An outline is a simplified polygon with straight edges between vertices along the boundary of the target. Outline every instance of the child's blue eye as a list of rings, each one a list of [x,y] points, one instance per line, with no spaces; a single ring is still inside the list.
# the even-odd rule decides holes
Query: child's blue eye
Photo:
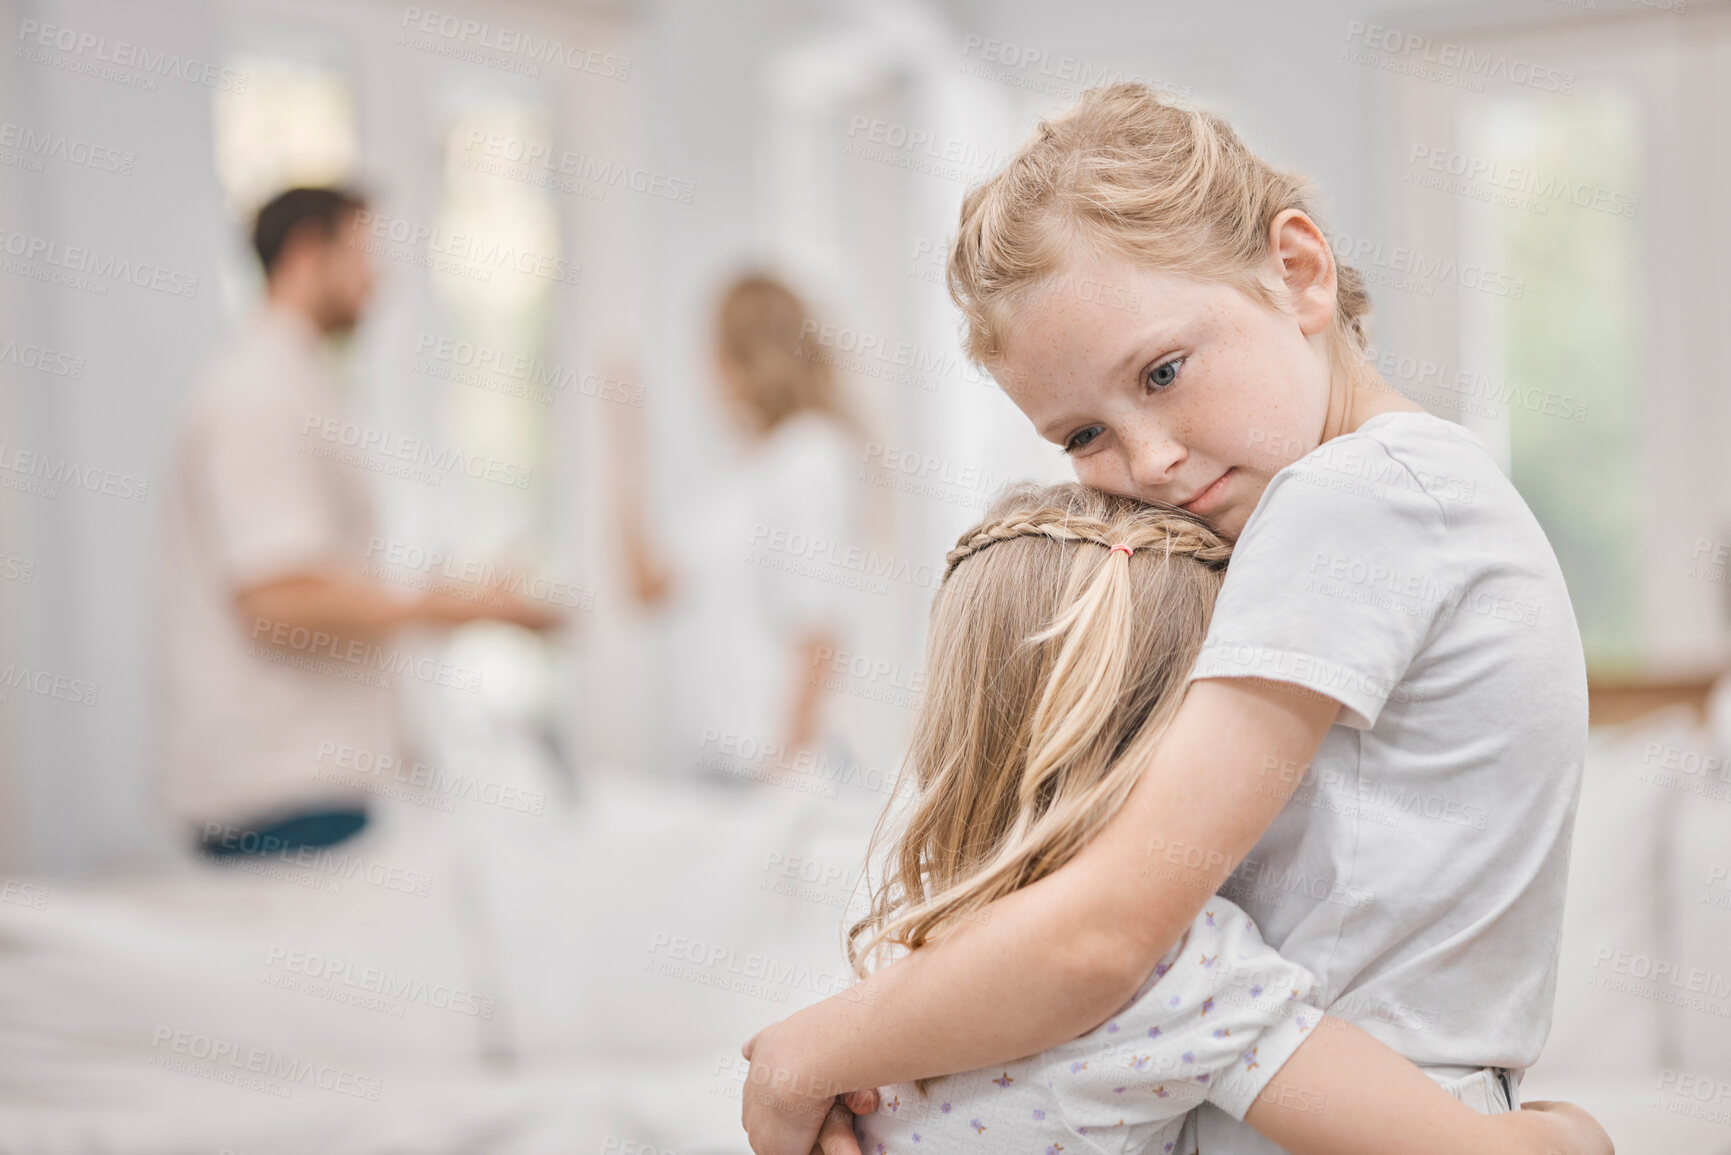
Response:
[[[1176,357],[1151,368],[1146,375],[1146,380],[1151,387],[1157,390],[1163,390],[1175,382],[1180,367],[1184,361],[1185,357]]]
[[[1144,374],[1145,383],[1153,391],[1163,391],[1173,385],[1186,358],[1179,355],[1147,369]],[[1063,446],[1064,454],[1073,454],[1087,446],[1105,430],[1101,425],[1087,427],[1073,435]]]
[[[1084,447],[1097,437],[1103,430],[1102,426],[1095,425],[1085,428],[1074,435],[1063,445],[1063,453],[1070,454]]]

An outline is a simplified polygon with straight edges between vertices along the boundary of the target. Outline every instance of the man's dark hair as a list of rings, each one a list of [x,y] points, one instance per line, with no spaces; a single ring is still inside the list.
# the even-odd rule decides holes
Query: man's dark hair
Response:
[[[319,187],[295,187],[280,193],[259,208],[252,231],[252,242],[268,278],[273,270],[288,239],[296,229],[309,222],[317,223],[324,236],[330,238],[348,213],[365,209],[366,201],[359,191],[347,188]]]

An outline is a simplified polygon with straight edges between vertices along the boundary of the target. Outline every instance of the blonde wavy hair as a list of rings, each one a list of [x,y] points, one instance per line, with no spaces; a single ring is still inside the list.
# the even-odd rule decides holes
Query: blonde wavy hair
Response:
[[[1273,218],[1290,208],[1302,211],[1322,228],[1316,207],[1320,194],[1307,176],[1272,165],[1250,150],[1224,119],[1208,111],[1185,107],[1141,83],[1120,83],[1086,90],[1075,106],[1042,122],[1001,171],[967,193],[946,269],[948,290],[964,316],[966,352],[982,368],[1001,361],[1012,315],[1040,288],[1055,282],[1079,251],[1232,285],[1270,308],[1276,301],[1254,271],[1267,258]],[[1364,362],[1370,301],[1360,272],[1336,260],[1337,306],[1328,342],[1340,381],[1355,381]]]
[[[1055,871],[1073,857],[1116,813],[1180,704],[1188,674],[1199,653],[1232,546],[1197,516],[1070,483],[1047,487],[1024,483],[1006,490],[949,554],[947,570],[932,607],[923,696],[906,761],[918,791],[905,809],[890,804],[873,835],[870,863],[895,828],[882,879],[870,887],[870,911],[846,931],[847,954],[855,974],[863,978],[895,948],[919,949],[944,928],[978,915],[988,904]]]

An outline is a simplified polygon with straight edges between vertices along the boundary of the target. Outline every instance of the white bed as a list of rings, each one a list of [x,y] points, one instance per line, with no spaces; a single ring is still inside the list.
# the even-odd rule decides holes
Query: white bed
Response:
[[[874,815],[868,808],[775,788],[701,795],[601,779],[571,814],[439,813],[405,806],[316,866],[270,865],[272,875],[195,864],[152,878],[24,891],[0,906],[0,1152],[58,1153],[353,1153],[614,1151],[690,1155],[748,1150],[738,1125],[739,1045],[755,1028],[821,996],[840,978],[839,930],[846,887],[829,863],[853,875]],[[806,863],[825,863],[815,891],[798,876],[820,874]]]
[[[738,1046],[754,1029],[844,985],[838,931],[880,797],[845,802],[772,787],[705,795],[632,785],[628,777],[600,775],[573,809],[536,817],[494,808],[398,808],[344,850],[360,876],[338,880],[329,866],[272,876],[193,864],[155,877],[87,885],[11,886],[0,906],[0,1151],[38,1155],[221,1155],[619,1152],[623,1155],[740,1155]],[[1649,955],[1722,976],[1731,972],[1731,883],[1722,880],[1731,833],[1731,799],[1703,792],[1705,773],[1654,777],[1671,750],[1713,753],[1729,743],[1675,711],[1594,735],[1577,829],[1553,1035],[1522,1096],[1571,1098],[1601,1117],[1624,1155],[1724,1155],[1731,1150],[1731,1015],[1697,1012],[1591,983],[1606,950]],[[333,958],[397,991],[370,992],[363,981],[304,987]],[[250,1062],[265,1068],[264,1088],[233,1083]]]

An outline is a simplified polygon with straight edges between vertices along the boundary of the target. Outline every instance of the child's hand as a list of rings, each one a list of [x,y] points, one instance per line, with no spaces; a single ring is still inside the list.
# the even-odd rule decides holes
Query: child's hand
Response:
[[[1561,1101],[1534,1101],[1522,1103],[1520,1113],[1513,1113],[1513,1119],[1527,1119],[1539,1124],[1545,1145],[1542,1149],[1543,1155],[1614,1155],[1614,1147],[1611,1139],[1596,1119],[1576,1105]],[[1541,1155],[1541,1148],[1531,1147],[1532,1155]]]
[[[821,1150],[824,1155],[860,1155],[852,1136],[851,1115],[842,1110],[846,1126],[838,1130],[834,1116],[840,1111],[833,1089],[825,1093],[809,1086],[810,1080],[800,1077],[791,1064],[774,1055],[772,1025],[752,1037],[740,1050],[750,1064],[742,1096],[742,1123],[755,1155],[806,1155],[813,1150]]]
[[[855,1114],[839,1100],[832,1107],[821,1128],[816,1145],[811,1155],[861,1155],[853,1125]]]
[[[876,1089],[867,1089],[848,1093],[843,1097],[843,1101],[848,1110],[855,1115],[864,1115],[873,1113],[878,1110],[880,1103],[880,1097]]]

